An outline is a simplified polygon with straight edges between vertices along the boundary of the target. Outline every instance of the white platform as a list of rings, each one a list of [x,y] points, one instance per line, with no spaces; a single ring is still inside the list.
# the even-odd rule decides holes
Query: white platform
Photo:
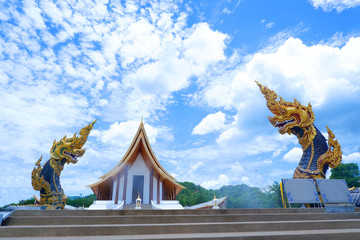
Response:
[[[159,202],[161,203],[159,204],[158,204],[153,201],[151,201],[152,210],[153,209],[169,210],[172,209],[184,209],[182,205],[176,200],[164,200]]]
[[[110,200],[97,200],[87,209],[90,210],[107,210],[111,209],[115,210],[119,210],[123,209],[124,205],[124,201],[122,201],[118,204],[115,204],[114,201]]]

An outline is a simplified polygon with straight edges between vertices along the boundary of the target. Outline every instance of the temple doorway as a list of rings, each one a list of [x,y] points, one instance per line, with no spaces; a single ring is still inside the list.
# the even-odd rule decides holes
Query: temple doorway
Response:
[[[139,194],[140,196],[140,198],[143,199],[144,180],[144,175],[134,175],[133,177],[133,181],[132,198],[132,203],[135,203],[138,196]]]

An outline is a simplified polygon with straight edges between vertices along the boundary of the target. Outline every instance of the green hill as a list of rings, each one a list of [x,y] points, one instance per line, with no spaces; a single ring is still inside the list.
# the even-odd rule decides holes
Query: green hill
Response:
[[[209,201],[213,199],[215,194],[217,198],[219,198],[227,196],[226,205],[227,208],[277,208],[282,207],[281,197],[279,184],[276,182],[264,189],[257,187],[250,187],[244,184],[238,185],[232,185],[224,186],[217,190],[208,190],[202,187],[191,182],[178,182],[182,185],[186,187],[186,189],[184,189],[178,194],[177,199],[184,206],[190,206],[198,204]]]

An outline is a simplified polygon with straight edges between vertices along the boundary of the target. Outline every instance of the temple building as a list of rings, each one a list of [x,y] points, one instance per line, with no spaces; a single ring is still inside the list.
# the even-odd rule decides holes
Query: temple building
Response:
[[[123,158],[116,164],[114,168],[101,177],[99,181],[89,186],[98,198],[89,209],[122,209],[124,205],[136,203],[137,199],[141,199],[142,204],[147,204],[156,209],[174,209],[182,207],[176,199],[177,194],[185,187],[176,182],[176,179],[167,172],[161,165],[157,159],[151,147],[142,120],[133,140]]]

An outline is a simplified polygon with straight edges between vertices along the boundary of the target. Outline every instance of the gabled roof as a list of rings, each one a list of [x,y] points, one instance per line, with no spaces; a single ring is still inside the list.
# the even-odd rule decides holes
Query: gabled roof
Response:
[[[102,180],[88,186],[92,188],[94,192],[98,192],[97,191],[96,187],[106,182],[110,179],[114,178],[118,174],[124,171],[126,166],[130,165],[131,166],[135,161],[139,153],[141,154],[143,158],[145,163],[149,170],[154,169],[154,177],[157,172],[160,176],[161,181],[167,180],[171,182],[177,190],[175,191],[178,192],[185,187],[176,182],[176,179],[167,172],[161,165],[158,161],[152,149],[146,133],[144,125],[142,120],[135,136],[130,145],[127,151],[119,163],[116,164],[114,168],[99,178]]]

